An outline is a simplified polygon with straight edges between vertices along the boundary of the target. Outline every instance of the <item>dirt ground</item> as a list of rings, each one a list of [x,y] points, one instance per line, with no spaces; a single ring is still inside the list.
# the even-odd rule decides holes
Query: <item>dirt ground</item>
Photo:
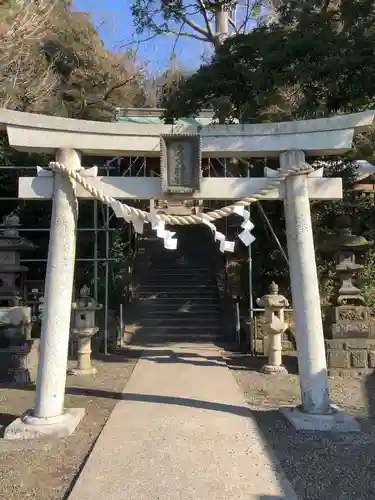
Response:
[[[68,438],[56,441],[45,440],[29,442],[16,442],[0,440],[0,500],[14,500],[22,498],[33,500],[60,500],[67,498],[75,477],[80,470],[90,450],[93,446],[133,370],[136,363],[135,352],[132,355],[125,353],[121,356],[110,355],[94,361],[97,372],[96,376],[82,378],[69,376],[67,380],[66,407],[86,407],[86,415],[75,434]],[[34,398],[34,388],[22,389],[0,387],[0,430],[22,413],[33,406]]]

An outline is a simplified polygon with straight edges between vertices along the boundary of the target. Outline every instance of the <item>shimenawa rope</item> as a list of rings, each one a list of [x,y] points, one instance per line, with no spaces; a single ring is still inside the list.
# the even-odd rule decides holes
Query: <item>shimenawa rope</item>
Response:
[[[210,222],[214,222],[233,213],[236,206],[247,206],[253,203],[261,200],[270,192],[279,186],[285,179],[291,175],[302,175],[311,173],[314,169],[306,163],[304,165],[282,169],[278,170],[279,176],[274,178],[269,178],[269,185],[250,197],[242,199],[231,205],[226,206],[219,209],[198,215],[193,214],[188,216],[175,216],[163,214],[159,214],[160,219],[167,224],[174,225],[180,225],[201,224],[203,220]],[[109,205],[117,201],[115,198],[104,195],[102,191],[93,185],[76,170],[70,169],[63,164],[58,162],[50,162],[49,166],[53,171],[65,174],[69,177],[71,181],[74,181],[87,191],[93,198]],[[125,204],[123,205],[129,216],[133,215],[140,217],[144,220],[148,220],[148,212],[136,208]]]

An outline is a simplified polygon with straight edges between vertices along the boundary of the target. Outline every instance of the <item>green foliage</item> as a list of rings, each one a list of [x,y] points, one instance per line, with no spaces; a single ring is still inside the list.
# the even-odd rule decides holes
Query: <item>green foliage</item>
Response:
[[[373,55],[375,40],[375,13],[373,0],[351,2],[346,1],[340,2],[340,8],[328,10],[304,10],[295,16],[294,24],[289,24],[286,14],[278,25],[262,26],[247,34],[231,38],[218,48],[210,64],[202,65],[198,71],[180,87],[178,94],[166,102],[168,118],[193,115],[222,96],[228,96],[233,106],[232,115],[245,123],[262,120],[270,121],[300,118],[325,116],[330,113],[355,111],[373,106],[375,91],[375,65]]]
[[[73,11],[71,1],[61,0],[52,3],[47,0],[14,0],[0,3],[1,28],[0,33],[0,106],[15,110],[94,120],[112,120],[115,106],[136,107],[144,104],[145,98],[143,91],[143,73],[132,53],[128,52],[115,54],[105,49],[87,13]],[[23,226],[35,231],[22,233],[39,247],[26,257],[45,259],[47,255],[49,232],[35,230],[41,228],[48,228],[50,224],[51,201],[41,201],[17,200],[18,186],[18,177],[35,175],[35,170],[9,169],[0,169],[0,197],[15,197],[14,201],[3,201],[0,206],[0,219],[12,211],[18,212]],[[109,265],[109,298],[115,306],[119,302],[122,292],[118,276],[126,268],[130,251],[128,247],[127,232],[122,229],[110,234],[109,246],[114,260]],[[0,164],[12,166],[46,166],[53,157],[18,152],[9,148],[5,134],[0,137]],[[94,236],[93,232],[78,232],[77,258],[93,258]],[[93,285],[93,263],[80,262],[76,267],[76,289],[86,283]],[[83,228],[93,227],[93,203],[80,201],[78,227]],[[31,264],[28,273],[28,279],[45,279],[45,262]],[[104,301],[104,288],[105,266],[99,265],[99,301]],[[98,255],[103,258],[106,252],[106,239],[104,231],[100,231],[98,238]],[[90,159],[83,157],[83,164],[90,165]],[[105,216],[98,223],[104,224]]]
[[[169,94],[164,102],[166,120],[172,121],[183,116],[193,116],[210,106],[219,113],[225,107],[220,119],[228,123],[235,119],[245,123],[313,118],[374,108],[375,84],[375,0],[309,1],[280,2],[278,24],[256,27],[252,32],[229,39],[217,49],[210,63],[201,66],[195,74],[181,83],[174,93]],[[324,251],[326,240],[337,233],[337,216],[346,215],[351,217],[353,233],[374,239],[375,208],[373,198],[366,196],[362,198],[354,197],[350,190],[355,174],[350,161],[359,157],[374,160],[374,131],[356,137],[355,148],[347,157],[330,160],[331,166],[325,175],[342,176],[344,183],[344,200],[312,203],[312,213],[317,251],[317,261],[323,304],[330,304],[335,284],[332,273],[333,264]],[[254,297],[264,293],[272,280],[277,281],[282,291],[290,297],[288,270],[274,239],[254,205],[251,215],[256,227],[257,240],[252,244]],[[277,203],[265,203],[263,207],[282,246],[286,250],[286,241],[283,216]],[[374,260],[372,251],[368,256],[362,277],[366,299],[373,306]],[[261,175],[256,161],[252,176]]]
[[[361,294],[364,298],[367,306],[371,307],[373,312],[375,309],[375,249],[373,248],[367,253],[364,267],[360,275],[360,284]]]

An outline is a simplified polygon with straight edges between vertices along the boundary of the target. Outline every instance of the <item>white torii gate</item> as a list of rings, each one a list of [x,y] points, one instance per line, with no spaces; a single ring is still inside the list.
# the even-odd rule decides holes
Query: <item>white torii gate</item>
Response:
[[[280,123],[248,125],[174,126],[168,125],[143,125],[93,122],[0,110],[0,126],[6,129],[10,145],[18,150],[55,153],[57,162],[64,164],[71,172],[81,169],[81,154],[108,156],[158,156],[160,152],[160,136],[166,134],[199,133],[202,139],[202,157],[279,157],[281,169],[302,167],[305,163],[305,154],[309,156],[336,155],[344,153],[352,147],[354,131],[367,129],[373,122],[375,111],[354,114],[322,119]],[[84,413],[84,409],[64,409],[64,402],[75,255],[78,199],[91,196],[78,185],[74,188],[67,175],[56,172],[53,177],[19,178],[19,197],[26,199],[53,199],[53,203],[45,291],[45,306],[42,325],[35,408],[23,417],[13,422],[5,431],[5,438],[27,438],[46,435],[65,436],[73,432]],[[297,428],[322,429],[336,428],[339,420],[341,429],[357,430],[355,422],[330,406],[324,341],[309,199],[338,199],[342,197],[342,179],[323,179],[321,170],[310,174],[290,176],[262,199],[284,200],[288,249],[303,412],[288,408],[284,413]],[[201,191],[193,196],[199,199],[238,199],[248,197],[266,187],[277,173],[266,168],[266,177],[253,179],[233,178],[228,179],[208,178],[201,179]],[[119,199],[165,199],[157,178],[85,177],[107,196]]]

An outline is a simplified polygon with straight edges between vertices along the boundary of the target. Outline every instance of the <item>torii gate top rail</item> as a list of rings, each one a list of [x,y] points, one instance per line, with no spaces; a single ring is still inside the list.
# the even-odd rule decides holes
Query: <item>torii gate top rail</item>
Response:
[[[0,113],[0,128],[7,130],[10,145],[21,151],[53,153],[57,150],[66,148],[79,150],[85,154],[104,156],[116,155],[160,156],[160,135],[175,133],[199,133],[202,138],[202,156],[207,157],[230,157],[243,156],[262,157],[267,156],[274,157],[287,150],[303,150],[307,156],[335,155],[343,153],[351,149],[354,130],[364,130],[372,124],[375,112],[371,111],[318,119],[275,123],[232,125],[185,126],[107,123],[80,120],[26,113],[2,109]]]

